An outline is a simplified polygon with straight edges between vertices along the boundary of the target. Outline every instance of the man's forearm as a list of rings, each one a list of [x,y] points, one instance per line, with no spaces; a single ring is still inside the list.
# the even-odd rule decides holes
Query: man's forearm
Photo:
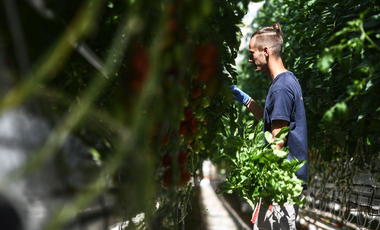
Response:
[[[257,103],[257,102],[252,99],[251,99],[249,103],[247,105],[248,110],[254,115],[257,120],[261,120],[263,118],[264,112],[264,108]]]
[[[273,138],[274,140],[276,136],[281,130],[289,125],[289,123],[288,121],[280,120],[274,120],[271,127],[272,131]],[[281,143],[276,144],[276,148],[279,150],[284,146],[285,142],[281,142]]]

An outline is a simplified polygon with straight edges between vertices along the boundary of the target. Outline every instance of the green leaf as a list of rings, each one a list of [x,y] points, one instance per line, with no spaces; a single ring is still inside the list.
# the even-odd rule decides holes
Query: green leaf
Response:
[[[342,148],[344,148],[346,145],[346,134],[343,132],[336,130],[334,130],[333,135],[335,140],[339,143]]]
[[[270,162],[274,162],[278,160],[278,156],[272,153],[274,152],[271,151],[267,151],[264,155],[264,159],[266,159]]]
[[[290,160],[286,159],[283,159],[285,160],[281,163],[281,167],[285,169],[286,171],[286,169],[290,169],[293,165],[292,165]]]
[[[229,182],[224,182],[220,184],[219,187],[222,190],[218,190],[216,191],[218,194],[226,192],[227,193],[231,194],[232,192],[231,187],[232,187]]]
[[[246,201],[252,208],[253,211],[255,207],[254,202],[247,197],[243,197]]]
[[[276,136],[275,135],[276,138],[285,139],[288,134],[290,130],[290,126],[287,127],[283,128],[282,128]]]
[[[347,106],[345,102],[341,102],[336,104],[336,109],[339,117],[345,120],[347,119],[348,115]]]
[[[318,64],[318,66],[321,72],[326,73],[330,67],[331,64],[334,60],[333,55],[331,53],[327,53],[323,55],[321,59],[319,59]]]
[[[111,9],[115,6],[114,5],[113,2],[108,2],[107,7]]]
[[[248,155],[246,153],[242,152],[240,154],[240,159],[241,161],[245,161],[248,160]]]
[[[244,175],[240,175],[241,181],[242,182],[243,182],[248,179],[248,177]]]
[[[230,162],[234,162],[233,158],[230,156],[226,154],[222,154],[222,157],[226,159],[226,160]]]
[[[306,161],[299,161],[296,159],[292,160],[298,163],[295,167],[294,167],[292,171],[295,173],[296,172],[302,167],[306,164]]]
[[[254,157],[251,158],[252,162],[253,161],[258,159],[262,157],[262,155],[266,152],[262,150],[259,150],[258,148],[257,153]]]
[[[287,152],[281,150],[277,150],[277,149],[273,151],[273,155],[274,153],[277,157],[282,158],[286,157],[288,154]]]
[[[261,143],[259,142],[264,143],[264,132],[261,132],[257,134],[255,140],[256,143]]]
[[[304,196],[300,199],[302,200],[298,200],[300,201],[296,203],[302,208],[303,206],[306,202],[306,196]]]
[[[281,138],[280,140],[280,138],[276,138],[274,142],[275,144],[279,144],[284,142],[285,140]]]
[[[327,110],[322,119],[323,123],[324,121],[326,125],[328,125],[332,122],[333,118],[333,116],[334,108],[331,109],[328,110],[328,112]]]
[[[101,163],[101,156],[100,154],[95,148],[91,147],[88,149],[90,153],[95,161]]]
[[[271,132],[267,131],[265,133],[265,139],[267,142],[268,143],[272,143],[273,136]]]
[[[371,143],[371,142],[367,136],[366,142],[367,140],[367,145],[369,145],[370,147]]]

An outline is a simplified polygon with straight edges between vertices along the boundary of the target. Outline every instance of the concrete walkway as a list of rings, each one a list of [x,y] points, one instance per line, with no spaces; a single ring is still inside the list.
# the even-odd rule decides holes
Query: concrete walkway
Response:
[[[203,215],[205,219],[207,230],[238,230],[238,227],[229,213],[225,208],[212,187],[209,179],[206,178],[201,181],[201,197],[203,208]]]
[[[205,160],[202,168],[204,177],[200,183],[201,195],[202,214],[205,220],[206,224],[207,230],[239,230],[239,228],[232,217],[223,204],[216,193],[210,182],[211,181],[217,178],[212,178],[217,176],[216,169],[209,160]]]

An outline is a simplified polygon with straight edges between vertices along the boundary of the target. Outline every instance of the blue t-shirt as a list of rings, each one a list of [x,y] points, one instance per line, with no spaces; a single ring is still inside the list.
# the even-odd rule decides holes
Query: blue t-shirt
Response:
[[[293,160],[295,158],[302,161],[307,160],[308,156],[307,139],[307,129],[306,118],[301,87],[298,81],[291,71],[287,71],[276,76],[269,89],[264,110],[264,132],[267,131],[271,132],[271,125],[274,120],[284,120],[289,122],[290,130],[285,143],[285,146],[289,146],[289,152],[288,159]],[[307,163],[300,170],[295,173],[297,177],[307,182]]]

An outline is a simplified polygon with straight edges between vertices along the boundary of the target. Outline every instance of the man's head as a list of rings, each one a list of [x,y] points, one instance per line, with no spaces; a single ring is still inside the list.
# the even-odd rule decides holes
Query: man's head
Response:
[[[249,61],[255,64],[257,72],[262,71],[268,71],[268,59],[269,57],[277,59],[281,58],[283,41],[282,38],[282,31],[279,23],[274,23],[273,27],[265,27],[255,32],[252,36],[249,46],[250,56]]]

